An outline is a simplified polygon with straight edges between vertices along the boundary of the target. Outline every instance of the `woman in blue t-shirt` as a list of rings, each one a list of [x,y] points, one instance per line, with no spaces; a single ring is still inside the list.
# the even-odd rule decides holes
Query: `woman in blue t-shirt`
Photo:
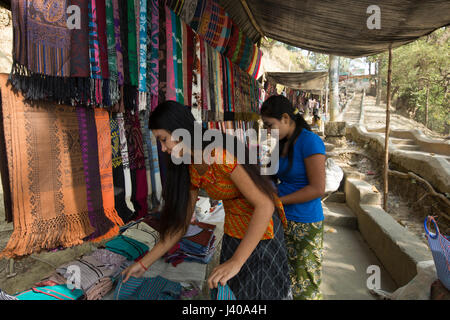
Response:
[[[325,188],[325,146],[320,137],[311,131],[310,127],[286,97],[279,95],[268,98],[263,104],[261,110],[262,119],[265,127],[269,130],[279,129],[279,167],[276,176],[279,181],[277,186],[280,199],[283,203],[288,221],[288,227],[285,232],[285,236],[288,253],[293,299],[323,299],[320,290],[323,241],[323,211],[321,201]]]

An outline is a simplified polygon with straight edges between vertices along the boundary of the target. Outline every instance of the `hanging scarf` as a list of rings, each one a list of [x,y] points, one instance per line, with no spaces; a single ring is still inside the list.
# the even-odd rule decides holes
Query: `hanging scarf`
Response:
[[[79,133],[86,184],[88,212],[91,225],[95,228],[95,232],[88,238],[95,242],[103,240],[113,236],[116,232],[114,229],[114,224],[105,214],[102,195],[102,187],[100,175],[98,146],[97,137],[97,133],[94,110],[79,105],[76,109],[79,127]]]
[[[91,88],[92,88],[94,97],[95,97],[93,102],[101,106],[102,100],[102,93],[101,82],[102,76],[101,71],[100,52],[100,48],[97,23],[96,4],[96,0],[89,0],[89,42],[90,64],[90,73],[92,80]]]
[[[192,68],[192,93],[191,104],[192,108],[191,110],[194,116],[197,121],[201,121],[202,117],[203,102],[202,99],[202,75],[201,70],[202,72],[201,62],[200,43],[198,35],[193,32],[193,40],[194,44],[193,44],[192,48],[194,48],[194,52]]]
[[[188,43],[188,36],[187,27],[185,23],[180,19],[182,32],[182,77],[183,77],[182,81],[183,93],[185,98],[184,100],[184,104],[190,106],[189,100],[188,87],[189,81],[190,83],[188,76],[188,51],[187,47]]]
[[[124,112],[125,110],[123,97],[125,96],[123,92],[124,88],[124,60],[122,51],[122,47],[120,21],[120,13],[119,0],[112,0],[113,10],[114,27],[115,43],[117,67],[117,77],[119,89],[119,96],[118,105],[112,110],[115,112]]]
[[[158,89],[159,67],[159,13],[158,0],[148,0],[147,6],[151,9],[151,15],[152,16],[148,15],[148,29],[150,32],[151,41],[148,41],[148,45],[147,48],[148,52],[147,59],[147,64],[151,66],[147,70],[147,77],[150,81],[147,81],[147,92],[150,93],[150,106],[149,110],[154,110],[158,104]]]
[[[158,101],[165,101],[167,96],[167,49],[168,51],[167,44],[166,15],[166,11],[164,3],[164,0],[159,0],[159,31],[158,38],[159,42],[158,49],[159,54],[158,56],[159,60],[158,64],[159,68],[158,87]],[[157,107],[152,105],[152,111]]]
[[[186,75],[187,90],[185,92],[185,104],[192,106],[192,96],[193,74],[194,62],[195,50],[196,50],[194,42],[194,33],[191,28],[187,25],[183,23],[185,27],[186,32],[186,41],[183,42],[183,48],[186,48],[186,55],[187,53],[186,64],[187,64],[186,69],[187,69],[185,73]]]
[[[179,14],[182,20],[188,25],[190,25],[194,16],[197,6],[198,0],[185,0],[180,2],[184,3],[180,9],[180,13]]]
[[[118,121],[112,117],[110,118],[111,136],[112,162],[113,177],[114,191],[114,201],[116,210],[124,223],[128,223],[132,219],[134,215],[132,211],[128,208],[126,204],[125,193],[125,184],[124,171],[122,162],[122,158],[120,148],[120,135]]]
[[[89,45],[88,46],[89,38],[89,23],[87,18],[89,9],[87,0],[70,0],[70,5],[74,5],[80,8],[80,13],[82,18],[80,21],[80,29],[72,29],[70,51],[70,68],[71,66],[70,76],[76,83],[72,86],[73,90],[71,94],[76,103],[86,104],[89,102],[90,82]]]
[[[109,73],[108,60],[108,52],[106,24],[106,11],[105,0],[96,0],[96,4],[97,12],[96,12],[98,32],[99,43],[100,55],[100,60],[102,79],[108,82],[109,77],[110,77]],[[109,90],[107,95],[103,98],[105,98],[107,102],[109,98]],[[103,104],[108,106],[111,104],[105,103]]]
[[[175,67],[176,59],[174,59],[176,52],[176,47],[174,47],[173,35],[174,29],[173,31],[172,14],[169,8],[165,6],[166,28],[166,46],[167,50],[166,55],[167,68],[166,72],[167,76],[167,87],[166,96],[165,100],[176,100],[177,97],[176,92],[176,87],[175,80],[176,82],[175,71]]]
[[[121,50],[123,58],[123,71],[124,85],[131,85],[129,66],[128,47],[128,23],[127,4],[126,0],[118,0],[119,10],[118,8],[119,17],[119,21],[120,29],[119,27],[120,34]]]
[[[69,79],[71,70],[71,30],[68,29],[66,12],[68,3],[66,1],[56,3],[50,8],[35,0],[18,0],[11,3],[14,33],[13,62],[11,73],[11,82],[14,87],[23,93],[25,98],[29,100],[50,100],[58,102],[70,102],[72,92],[75,97],[83,82],[79,83],[74,79]]]
[[[182,58],[183,60],[182,51],[182,33],[181,22],[178,16],[176,16],[171,10],[172,20],[173,43],[174,61],[174,69],[175,83],[176,101],[184,105],[183,79],[183,67]]]
[[[119,129],[120,151],[122,157],[122,161],[124,173],[125,187],[125,199],[127,207],[133,212],[135,212],[134,206],[131,200],[133,190],[132,189],[132,185],[130,167],[127,142],[125,127],[123,114],[121,113],[116,114],[116,118],[118,125]]]
[[[208,71],[208,58],[206,46],[205,42],[198,36],[198,40],[200,44],[201,76],[201,86],[202,108],[202,121],[208,121],[208,113],[210,109],[211,104],[210,103],[209,78]]]
[[[119,216],[115,208],[114,197],[113,172],[112,171],[112,154],[109,115],[105,109],[95,108],[95,120],[97,131],[99,167],[101,186],[103,207],[106,217],[115,224],[109,233],[110,237],[117,235],[120,227],[124,224],[122,220]]]
[[[151,178],[151,168],[150,163],[151,159],[151,153],[148,152],[151,151],[151,146],[148,145],[148,131],[150,131],[146,129],[142,130],[143,149],[145,161],[146,177],[147,181],[147,204],[149,209],[152,210],[152,198],[151,200],[153,186]],[[139,113],[139,119],[141,128],[148,128],[148,120],[147,123],[147,127],[146,124],[145,118],[148,114],[144,111]]]
[[[108,67],[110,78],[109,83],[111,104],[115,107],[112,111],[119,111],[118,103],[120,96],[118,84],[118,64],[117,59],[118,55],[116,51],[116,42],[115,35],[116,37],[115,29],[114,12],[113,1],[106,1],[106,22],[107,44],[108,63]]]
[[[139,23],[139,61],[139,111],[145,110],[147,106],[147,68],[147,13],[147,0],[140,0]]]
[[[216,119],[216,109],[217,105],[216,98],[216,87],[217,83],[215,80],[215,66],[214,59],[213,50],[205,41],[206,52],[207,56],[208,70],[209,92],[210,99],[209,100],[210,105],[208,109],[208,120],[211,121],[215,121]]]
[[[138,86],[138,80],[139,76],[138,67],[137,42],[136,31],[136,22],[134,0],[128,0],[127,3],[127,11],[128,33],[128,55],[129,63],[130,81],[132,86]]]
[[[207,4],[207,0],[198,0],[196,8],[192,19],[190,25],[193,30],[198,33],[198,30],[202,20],[203,14],[204,11]]]
[[[83,171],[76,113],[73,107],[46,103],[34,105],[25,102],[23,95],[15,93],[7,83],[8,75],[4,74],[0,76],[0,82],[3,119],[10,187],[13,199],[13,212],[14,230],[6,246],[0,254],[0,257],[13,258],[39,252],[43,249],[51,249],[61,246],[65,248],[83,244],[83,238],[95,231],[89,221],[86,197],[86,188]]]

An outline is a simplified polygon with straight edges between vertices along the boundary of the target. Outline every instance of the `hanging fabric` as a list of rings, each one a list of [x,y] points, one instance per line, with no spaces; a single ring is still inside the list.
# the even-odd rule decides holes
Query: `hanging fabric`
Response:
[[[147,48],[148,35],[147,31],[148,29],[147,22],[147,0],[139,0],[139,27],[138,31],[139,35],[139,111],[144,111],[147,107],[147,53],[148,55]]]
[[[13,201],[13,214],[14,230],[6,246],[0,254],[0,257],[12,258],[62,246],[69,247],[83,243],[83,239],[95,231],[89,221],[80,145],[78,138],[78,126],[74,107],[61,105],[56,109],[55,104],[40,104],[36,106],[25,102],[23,95],[14,93],[11,86],[7,86],[8,75],[0,75],[0,82],[4,129],[11,190]]]
[[[107,45],[108,67],[110,79],[109,80],[109,93],[111,106],[114,106],[114,110],[118,111],[118,103],[120,96],[118,84],[118,75],[116,46],[114,18],[114,14],[113,1],[105,1],[106,7],[106,23]]]
[[[113,10],[114,29],[115,41],[116,56],[117,66],[117,78],[119,90],[119,98],[118,105],[112,110],[115,112],[119,112],[123,113],[125,110],[123,98],[124,96],[124,60],[122,50],[121,32],[120,21],[120,15],[119,11],[120,9],[119,4],[119,0],[112,0]]]
[[[158,104],[159,68],[159,33],[160,29],[159,12],[158,0],[148,0],[147,5],[148,10],[151,11],[151,16],[150,13],[147,17],[148,29],[150,32],[151,41],[148,41],[147,48],[147,91],[150,95],[149,102],[150,102],[150,106],[149,110],[154,110]]]

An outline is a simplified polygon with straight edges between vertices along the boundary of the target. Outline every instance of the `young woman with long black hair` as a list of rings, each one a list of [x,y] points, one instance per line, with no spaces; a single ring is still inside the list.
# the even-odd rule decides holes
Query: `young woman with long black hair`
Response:
[[[280,181],[277,185],[279,197],[283,204],[288,222],[288,226],[285,233],[292,287],[293,299],[323,299],[320,291],[323,239],[323,211],[321,201],[325,187],[325,146],[320,137],[311,131],[310,127],[285,96],[270,96],[263,104],[261,108],[261,115],[265,127],[270,130],[279,129],[279,150],[280,154],[278,172],[275,177]]]
[[[260,174],[260,167],[249,163],[248,149],[245,148],[245,163],[238,163],[234,151],[227,150],[226,143],[224,147],[211,152],[214,162],[209,164],[202,158],[201,164],[184,164],[177,164],[168,156],[166,179],[163,192],[164,203],[161,214],[161,239],[140,262],[133,265],[124,271],[124,282],[131,276],[139,277],[157,260],[176,244],[185,233],[193,215],[199,188],[204,189],[212,199],[223,200],[225,213],[224,234],[221,247],[220,264],[213,270],[208,279],[209,288],[217,287],[218,283],[228,284],[238,299],[287,299],[290,284],[283,226],[287,225],[282,204],[276,194],[276,190],[268,179]],[[177,145],[187,141],[174,141],[172,134],[177,129],[185,129],[191,134],[191,145],[185,145],[192,160],[196,151],[203,152],[210,142],[203,141],[199,144],[200,150],[195,150],[194,138],[197,124],[189,108],[173,101],[166,101],[157,106],[150,116],[149,127],[161,144],[162,151],[170,155]],[[234,138],[234,150],[238,150],[239,139]],[[222,141],[226,141],[225,134]]]

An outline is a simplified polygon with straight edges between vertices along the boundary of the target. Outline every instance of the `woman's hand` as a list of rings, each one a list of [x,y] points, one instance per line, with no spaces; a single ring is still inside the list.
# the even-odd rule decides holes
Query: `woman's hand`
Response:
[[[237,274],[238,274],[243,264],[233,259],[229,259],[229,260],[220,265],[213,269],[211,274],[208,279],[208,284],[210,289],[217,288],[219,282],[222,286],[226,285],[226,282]]]
[[[122,272],[123,278],[123,282],[127,282],[130,277],[132,276],[138,278],[142,277],[146,270],[145,270],[138,261],[130,266]]]

